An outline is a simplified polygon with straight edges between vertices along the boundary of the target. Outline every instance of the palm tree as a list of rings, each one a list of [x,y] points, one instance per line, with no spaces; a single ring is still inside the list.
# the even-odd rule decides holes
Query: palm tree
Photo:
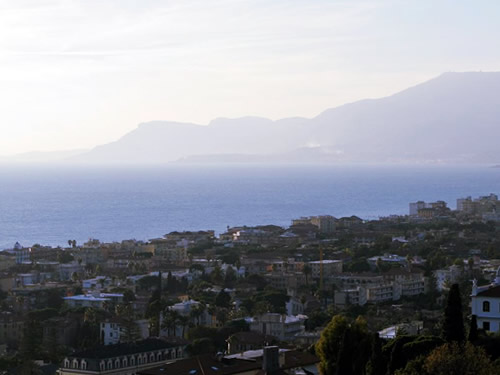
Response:
[[[189,317],[184,315],[179,315],[178,318],[178,322],[182,327],[182,336],[184,339],[185,335],[185,329],[186,327],[189,323]]]
[[[190,315],[191,318],[196,321],[196,326],[200,325],[200,319],[203,314],[204,310],[205,312],[205,307],[203,304],[200,304],[196,305],[191,308]]]
[[[171,336],[170,335],[171,330],[173,330],[173,335],[175,338],[176,334],[176,323],[178,322],[179,318],[179,314],[175,311],[168,308],[166,309],[165,309],[163,313],[163,317],[162,328],[167,329],[167,336]]]

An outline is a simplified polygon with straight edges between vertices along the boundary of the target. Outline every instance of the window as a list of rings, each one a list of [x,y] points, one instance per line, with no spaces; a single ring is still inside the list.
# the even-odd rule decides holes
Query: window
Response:
[[[122,366],[125,367],[127,367],[127,358],[123,358],[122,362]]]
[[[490,329],[490,322],[485,321],[484,323],[483,321],[483,328],[485,331],[489,331]]]
[[[85,360],[82,360],[81,364],[81,368],[82,370],[86,370],[87,368],[87,364]]]
[[[490,302],[488,301],[484,301],[483,304],[483,312],[490,312]]]
[[[130,362],[131,366],[135,366],[135,357],[131,356],[133,357],[130,357]]]

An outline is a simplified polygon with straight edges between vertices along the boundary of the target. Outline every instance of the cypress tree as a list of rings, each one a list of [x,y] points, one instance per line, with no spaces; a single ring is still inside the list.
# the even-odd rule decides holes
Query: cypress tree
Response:
[[[462,306],[460,292],[458,284],[452,284],[448,297],[447,304],[445,308],[443,325],[442,330],[442,337],[448,342],[463,342],[465,339],[465,330],[463,321]]]
[[[374,333],[372,337],[371,344],[371,354],[370,359],[366,367],[366,375],[382,375],[386,374],[387,364],[383,356],[382,351],[382,346],[380,338],[378,333]]]
[[[478,336],[477,319],[476,315],[472,315],[470,324],[470,328],[469,332],[468,341],[473,342],[474,342],[477,340]]]
[[[338,355],[338,360],[336,370],[336,375],[355,375],[355,372],[353,368],[353,356],[355,349],[352,342],[352,337],[353,333],[349,326],[344,332],[344,333]]]

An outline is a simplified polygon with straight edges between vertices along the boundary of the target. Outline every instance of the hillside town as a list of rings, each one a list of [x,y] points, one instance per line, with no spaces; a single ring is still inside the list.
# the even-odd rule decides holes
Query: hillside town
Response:
[[[404,351],[409,344],[429,360],[435,348],[451,339],[447,324],[452,301],[461,301],[460,319],[464,337],[488,354],[488,368],[498,368],[500,353],[500,204],[495,193],[482,197],[457,198],[457,208],[452,211],[444,201],[410,203],[408,215],[383,217],[376,220],[364,220],[356,216],[342,217],[328,215],[294,218],[288,228],[272,225],[228,227],[224,233],[217,234],[212,230],[173,232],[145,241],[131,239],[105,244],[94,238],[80,244],[71,239],[62,247],[15,243],[12,248],[0,251],[0,374],[83,374],[201,375],[216,374],[415,374],[429,366],[422,358]],[[334,351],[327,340],[341,332]],[[354,355],[353,342],[366,350]]]

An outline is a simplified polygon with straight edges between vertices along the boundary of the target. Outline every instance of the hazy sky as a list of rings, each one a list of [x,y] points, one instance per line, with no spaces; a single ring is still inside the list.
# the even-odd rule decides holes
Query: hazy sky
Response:
[[[253,0],[157,0],[0,0],[0,155],[33,150],[55,150],[88,147],[114,140],[143,122],[151,120],[175,120],[206,124],[215,117],[262,116],[274,119],[295,116],[313,117],[324,109],[363,98],[384,96],[426,80],[446,71],[500,70],[500,28],[498,24],[500,0],[368,0]]]

